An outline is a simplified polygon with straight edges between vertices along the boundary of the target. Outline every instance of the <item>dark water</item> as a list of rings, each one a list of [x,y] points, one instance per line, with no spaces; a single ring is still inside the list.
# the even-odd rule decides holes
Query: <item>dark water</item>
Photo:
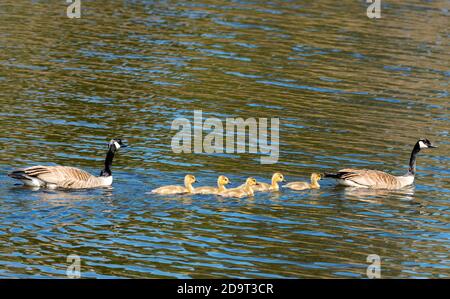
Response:
[[[0,277],[65,277],[68,264],[65,258],[72,253],[81,256],[81,277],[200,278],[222,277],[255,278],[301,277],[305,278],[366,277],[367,255],[376,254],[381,258],[381,277],[450,277],[449,81],[450,77],[449,1],[383,1],[381,20],[367,19],[365,1],[183,1],[82,1],[82,19],[67,19],[65,1],[0,1]],[[249,199],[223,199],[212,196],[160,197],[144,194],[156,186],[181,182],[185,173],[194,173],[203,185],[213,185],[218,174],[226,174],[236,187],[251,175],[266,182],[274,171],[282,171],[288,180],[307,180],[311,172],[331,171],[346,167],[368,167],[398,174],[406,173],[410,150],[418,138],[426,136],[440,148],[420,153],[415,187],[397,192],[354,190],[337,187],[333,181],[323,181],[321,190],[261,194]],[[276,165],[261,165],[256,154],[174,154],[171,149],[171,122],[177,117],[193,118],[193,111],[202,109],[204,117],[280,118],[280,159]],[[127,140],[131,147],[121,150],[114,163],[114,183],[112,188],[83,191],[35,191],[17,186],[5,173],[17,167],[41,164],[59,164],[79,167],[96,174],[100,171],[109,138],[118,136]]]

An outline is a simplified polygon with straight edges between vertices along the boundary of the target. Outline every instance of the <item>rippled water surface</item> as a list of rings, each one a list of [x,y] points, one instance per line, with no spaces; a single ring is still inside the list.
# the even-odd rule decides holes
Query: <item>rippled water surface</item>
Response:
[[[67,19],[65,1],[1,0],[0,13],[0,277],[65,277],[69,253],[81,256],[82,277],[111,278],[332,278],[366,278],[367,256],[374,253],[381,257],[381,277],[450,277],[449,81],[450,77],[449,1],[383,1],[381,20],[367,19],[365,1],[137,1],[82,1],[82,19]],[[183,196],[161,197],[145,194],[151,189],[168,183],[181,183],[185,173],[194,173],[203,185],[214,185],[218,174],[226,174],[236,187],[250,175],[266,182],[274,171],[283,171],[288,181],[307,180],[312,171],[324,172],[346,167],[367,167],[399,174],[406,172],[411,148],[424,135],[440,147],[420,153],[415,187],[395,192],[355,190],[337,187],[334,181],[322,180],[320,190],[256,195],[247,199],[224,199],[213,196]],[[276,165],[262,165],[257,154],[174,154],[171,149],[171,122],[177,117],[193,118],[193,111],[201,109],[205,117],[280,118],[280,158]],[[101,169],[109,138],[122,136],[131,146],[120,151],[114,162],[114,185],[110,188],[84,191],[32,190],[19,186],[5,174],[16,167],[43,164],[59,164],[80,167],[98,175]]]

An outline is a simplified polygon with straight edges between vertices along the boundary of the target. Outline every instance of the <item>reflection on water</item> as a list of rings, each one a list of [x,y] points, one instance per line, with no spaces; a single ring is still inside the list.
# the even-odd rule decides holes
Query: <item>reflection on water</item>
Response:
[[[445,0],[384,3],[381,20],[367,19],[365,1],[349,1],[336,5],[336,1],[206,1],[186,2],[124,1],[107,5],[84,0],[81,20],[65,18],[66,4],[59,1],[3,1],[0,5],[0,127],[0,261],[0,277],[32,277],[65,276],[67,254],[82,256],[82,277],[197,277],[275,277],[365,277],[369,253],[381,256],[383,277],[449,277],[449,219],[450,203],[449,138],[449,84],[448,4]],[[184,196],[162,197],[145,194],[155,187],[181,181],[185,173],[194,173],[204,185],[215,185],[217,174],[226,174],[236,187],[250,175],[267,182],[274,171],[281,171],[289,181],[308,180],[311,172],[327,172],[346,167],[374,168],[396,174],[405,174],[411,149],[418,138],[424,136],[440,146],[436,151],[419,153],[416,187],[392,192],[340,188],[331,180],[321,180],[322,189],[299,192],[282,189],[282,193],[260,194],[248,199],[226,199],[214,196]],[[260,156],[249,154],[176,154],[171,151],[171,123],[176,116],[191,119],[194,110],[202,109],[204,117],[280,118],[280,157],[277,165],[260,165]],[[118,154],[113,164],[114,186],[108,189],[63,192],[19,187],[4,174],[16,167],[41,164],[60,164],[80,167],[96,174],[101,170],[107,141],[112,137],[123,137],[132,146]]]
[[[346,197],[350,199],[366,201],[375,203],[378,202],[382,203],[383,199],[390,196],[394,196],[398,200],[414,200],[414,186],[409,186],[398,190],[373,189],[350,187],[344,188],[344,193]]]

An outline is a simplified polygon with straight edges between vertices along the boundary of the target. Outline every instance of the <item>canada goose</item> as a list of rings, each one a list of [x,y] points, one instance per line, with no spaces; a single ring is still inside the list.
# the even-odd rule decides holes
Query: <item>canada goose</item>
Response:
[[[278,183],[281,182],[286,182],[283,175],[281,173],[277,172],[278,173],[274,173],[271,180],[271,184],[264,183],[258,182],[258,184],[252,187],[253,191],[260,192],[275,191],[279,191],[279,187]]]
[[[253,191],[252,187],[258,184],[255,178],[249,177],[243,187],[228,189],[225,191],[218,194],[221,196],[226,197],[230,197],[241,198],[254,195],[254,191]]]
[[[122,147],[127,147],[122,143],[121,139],[112,139],[109,144],[109,149],[106,156],[103,169],[98,177],[91,174],[83,170],[74,167],[58,166],[35,166],[23,169],[19,169],[11,172],[8,176],[22,181],[25,185],[33,187],[44,187],[52,189],[56,188],[77,189],[82,189],[109,186],[112,184],[113,180],[111,168],[115,153]]]
[[[321,179],[321,175],[317,173],[312,173],[311,176],[311,183],[303,182],[292,182],[285,185],[283,186],[289,188],[291,188],[290,189],[299,191],[309,189],[319,189],[320,187],[319,183],[317,182]]]
[[[195,194],[218,194],[218,193],[226,191],[226,189],[225,185],[226,185],[230,182],[228,178],[225,176],[222,175],[218,177],[217,183],[217,187],[204,186],[202,187],[196,187],[194,191]]]
[[[169,195],[187,193],[191,194],[195,191],[193,186],[192,185],[192,184],[197,182],[195,176],[191,175],[186,175],[184,179],[184,186],[174,185],[170,185],[157,188],[151,191],[151,193],[156,194],[165,195]]]
[[[399,189],[409,185],[413,184],[416,171],[416,157],[421,149],[430,148],[437,148],[427,139],[419,139],[415,145],[412,151],[410,159],[408,172],[402,176],[395,176],[381,171],[362,169],[343,169],[338,171],[338,173],[326,173],[324,177],[329,177],[337,179],[339,183],[345,186],[380,189]]]

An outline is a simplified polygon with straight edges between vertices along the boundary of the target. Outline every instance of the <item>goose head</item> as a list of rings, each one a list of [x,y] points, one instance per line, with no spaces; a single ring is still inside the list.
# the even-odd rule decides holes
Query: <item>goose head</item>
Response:
[[[417,143],[418,144],[420,149],[429,148],[437,148],[437,146],[434,146],[428,139],[422,138],[424,139],[420,139]]]
[[[322,175],[318,173],[312,173],[311,176],[311,182],[315,182],[319,181],[322,177]]]
[[[219,186],[223,186],[228,184],[229,183],[230,183],[229,179],[225,176],[224,175],[220,175],[218,178],[218,181],[217,182]]]
[[[111,141],[109,143],[109,147],[113,152],[117,151],[122,147],[127,147],[127,145],[123,143],[121,139],[111,139]]]
[[[255,178],[251,177],[250,177],[248,178],[247,178],[246,182],[246,186],[251,186],[249,187],[253,186],[258,185],[258,184]]]
[[[274,173],[272,177],[272,182],[276,183],[281,182],[286,182],[285,178],[284,178],[283,174],[282,174],[278,172],[276,173]]]
[[[194,175],[186,175],[184,179],[184,182],[185,186],[190,186],[195,183],[198,182],[195,177]]]

